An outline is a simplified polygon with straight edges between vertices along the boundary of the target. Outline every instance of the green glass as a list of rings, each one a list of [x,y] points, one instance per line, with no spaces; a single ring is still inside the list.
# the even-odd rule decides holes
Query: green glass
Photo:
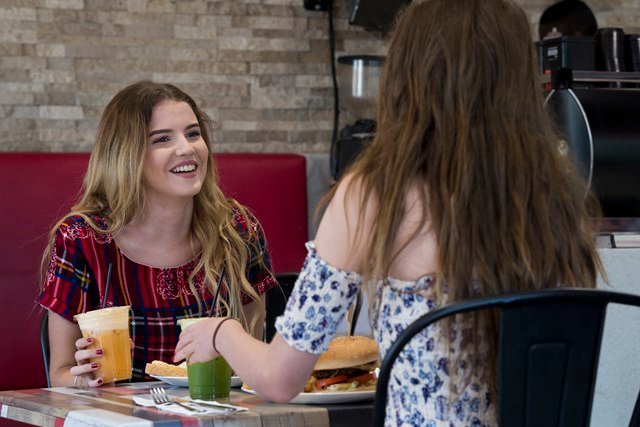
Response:
[[[218,356],[212,360],[205,362],[200,362],[187,365],[190,398],[195,399],[209,400],[227,398],[229,397],[232,370],[230,366],[222,356]]]

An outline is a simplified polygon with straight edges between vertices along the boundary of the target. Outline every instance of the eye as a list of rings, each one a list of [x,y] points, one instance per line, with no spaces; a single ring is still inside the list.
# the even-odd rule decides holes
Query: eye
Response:
[[[165,135],[153,140],[152,143],[152,144],[168,142],[169,141],[169,137]]]
[[[187,137],[190,139],[197,139],[201,136],[201,132],[198,130],[192,130],[187,133]]]

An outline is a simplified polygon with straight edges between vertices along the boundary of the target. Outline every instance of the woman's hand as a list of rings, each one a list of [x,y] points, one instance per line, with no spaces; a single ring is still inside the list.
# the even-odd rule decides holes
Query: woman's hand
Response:
[[[90,387],[98,387],[104,382],[103,378],[94,378],[95,373],[100,367],[102,355],[96,353],[98,349],[86,347],[96,343],[95,339],[83,337],[78,325],[50,311],[48,317],[50,352],[50,378],[52,387],[69,387],[73,386]],[[88,360],[91,358],[99,358],[96,366]]]
[[[187,359],[190,363],[203,362],[211,360],[219,355],[213,348],[213,336],[219,325],[226,318],[212,317],[190,325],[180,335],[178,343],[175,350],[174,363]]]
[[[102,358],[103,354],[103,350],[100,348],[94,348],[88,349],[88,347],[93,344],[94,340],[93,338],[81,338],[75,341],[76,350],[75,354],[76,366],[71,367],[70,372],[72,376],[77,377],[74,380],[74,386],[80,386],[97,387],[101,386],[103,382],[103,378],[99,377],[94,379],[94,372],[99,369],[99,362],[92,362],[88,359]]]

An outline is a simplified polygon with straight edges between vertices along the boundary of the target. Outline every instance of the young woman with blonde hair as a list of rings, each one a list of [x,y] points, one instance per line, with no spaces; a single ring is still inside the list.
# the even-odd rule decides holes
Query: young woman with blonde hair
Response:
[[[101,349],[87,348],[91,342],[83,337],[72,316],[101,307],[108,283],[107,306],[131,306],[131,329],[133,345],[133,378],[142,380],[146,363],[156,360],[170,362],[178,338],[177,319],[208,315],[218,282],[222,289],[214,310],[217,315],[234,314],[258,340],[262,337],[264,306],[261,294],[277,284],[273,276],[262,228],[254,216],[234,200],[225,197],[218,186],[215,166],[210,154],[213,124],[191,97],[173,85],[143,81],[131,85],[120,91],[110,102],[103,113],[79,201],[53,228],[43,259],[44,281],[38,303],[49,310],[50,372],[52,385],[102,385],[103,379],[93,375],[100,363],[88,363],[89,358],[99,357]]]
[[[269,346],[241,333],[241,325],[215,319],[182,333],[174,359],[207,360],[221,352],[245,382],[266,397],[285,402],[301,391],[319,355],[327,347],[358,288],[365,286],[371,301],[370,318],[382,357],[400,332],[420,316],[437,307],[463,299],[560,286],[595,286],[599,262],[585,196],[586,188],[569,159],[558,150],[558,139],[544,110],[529,22],[523,11],[510,0],[430,0],[412,3],[396,22],[380,82],[376,138],[335,189],[286,310],[276,323],[278,333]],[[495,348],[490,344],[496,335],[491,312],[474,319],[432,328],[417,337],[401,355],[392,372],[386,421],[387,425],[496,425]],[[255,358],[273,361],[267,371],[249,362]]]

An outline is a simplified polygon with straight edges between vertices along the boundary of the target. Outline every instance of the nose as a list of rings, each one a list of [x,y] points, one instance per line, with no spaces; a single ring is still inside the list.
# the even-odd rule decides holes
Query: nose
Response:
[[[195,149],[191,143],[187,139],[183,134],[177,137],[175,153],[178,156],[184,156],[193,154],[195,151]]]

